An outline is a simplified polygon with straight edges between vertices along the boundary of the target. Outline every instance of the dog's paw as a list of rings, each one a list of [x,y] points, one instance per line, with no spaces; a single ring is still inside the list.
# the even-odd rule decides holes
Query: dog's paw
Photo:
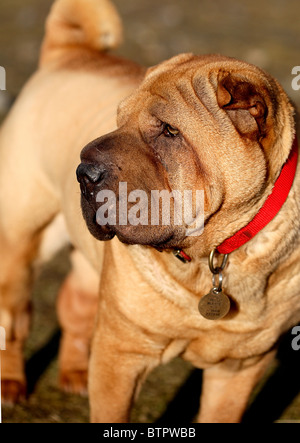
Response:
[[[59,382],[60,387],[64,392],[83,396],[86,397],[88,392],[87,387],[87,379],[88,381],[87,371],[78,371],[75,370],[71,371],[63,371],[60,373]]]
[[[3,405],[6,406],[13,406],[18,403],[25,400],[26,398],[26,386],[25,382],[16,381],[2,380],[1,383],[1,400]]]

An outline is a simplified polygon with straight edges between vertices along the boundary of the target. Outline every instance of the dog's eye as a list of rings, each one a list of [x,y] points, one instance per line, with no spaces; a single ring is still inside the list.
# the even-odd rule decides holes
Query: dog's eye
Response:
[[[179,135],[180,133],[180,131],[178,129],[174,128],[170,125],[169,124],[165,124],[163,134],[167,137],[175,137]]]

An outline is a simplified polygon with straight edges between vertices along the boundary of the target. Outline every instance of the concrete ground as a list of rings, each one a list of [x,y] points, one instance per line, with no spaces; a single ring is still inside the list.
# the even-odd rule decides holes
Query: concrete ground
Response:
[[[240,58],[258,65],[278,78],[296,105],[300,106],[300,91],[292,89],[292,68],[299,65],[300,30],[299,26],[300,4],[298,0],[243,0],[213,0],[115,0],[124,20],[126,35],[125,45],[117,52],[149,67],[180,52],[209,53],[219,53]],[[32,331],[26,350],[29,397],[27,402],[10,409],[4,408],[3,421],[9,423],[31,422],[35,423],[44,422],[55,423],[88,422],[88,401],[79,397],[61,393],[57,387],[57,351],[59,339],[59,332],[55,310],[55,299],[59,285],[68,269],[68,251],[63,251],[54,261],[47,265],[36,283],[33,296],[35,311]],[[0,65],[7,70],[7,91],[0,91],[0,117],[4,117],[10,105],[36,66],[45,18],[53,0],[4,0],[0,7]],[[166,422],[177,424],[191,422],[198,407],[201,384],[201,373],[177,358],[170,364],[155,371],[148,379],[133,412],[132,421],[137,423]],[[277,360],[253,396],[245,421],[251,422],[300,421],[300,354],[291,349],[291,334],[288,334],[282,345]]]

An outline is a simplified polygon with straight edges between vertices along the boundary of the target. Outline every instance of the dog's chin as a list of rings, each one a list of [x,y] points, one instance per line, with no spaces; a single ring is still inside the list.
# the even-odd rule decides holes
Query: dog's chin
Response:
[[[135,226],[129,225],[124,226],[116,225],[112,226],[108,225],[98,225],[96,218],[96,212],[86,200],[82,198],[82,211],[88,228],[93,237],[100,241],[107,241],[111,240],[116,236],[119,240],[121,242],[128,245],[139,245],[152,247],[161,251],[171,249],[176,249],[181,248],[185,238],[185,231],[179,227],[165,226],[145,226],[139,225]]]
[[[183,238],[182,233],[171,228],[165,229],[152,229],[148,227],[144,226],[128,227],[125,230],[123,226],[121,227],[115,227],[112,229],[115,234],[121,243],[129,245],[139,245],[143,246],[152,247],[160,251],[176,249],[180,248]]]
[[[87,225],[90,233],[91,233],[93,237],[100,241],[109,241],[113,239],[116,235],[110,228],[105,226],[101,227],[95,223],[88,223]]]
[[[182,237],[174,232],[166,232],[162,235],[156,234],[152,232],[150,233],[143,229],[145,227],[136,227],[133,229],[124,229],[124,227],[119,228],[115,226],[112,227],[108,226],[100,226],[95,222],[86,220],[89,231],[98,241],[109,241],[116,237],[124,244],[129,245],[139,245],[152,247],[160,251],[171,249],[176,249],[180,248]]]
[[[100,241],[108,241],[114,238],[116,234],[107,226],[101,226],[97,223],[96,218],[96,212],[84,197],[83,199],[82,197],[81,202],[82,213],[87,226],[89,231],[93,237]]]

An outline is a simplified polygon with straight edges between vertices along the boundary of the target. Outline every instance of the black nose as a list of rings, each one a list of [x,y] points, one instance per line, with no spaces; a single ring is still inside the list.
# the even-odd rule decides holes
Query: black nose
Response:
[[[78,166],[77,171],[76,170],[77,179],[81,186],[81,191],[86,197],[88,194],[93,195],[95,185],[99,185],[103,180],[106,174],[106,170],[102,166],[98,165],[90,164],[85,164],[83,163]]]

